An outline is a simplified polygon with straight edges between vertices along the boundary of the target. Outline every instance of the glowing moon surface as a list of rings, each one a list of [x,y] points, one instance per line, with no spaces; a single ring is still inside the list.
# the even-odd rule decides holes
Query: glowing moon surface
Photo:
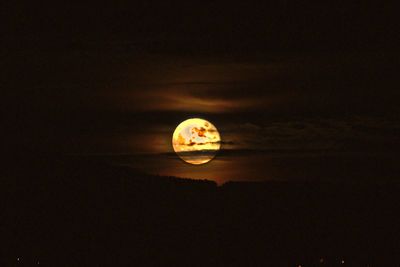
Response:
[[[213,159],[220,148],[221,144],[221,141],[219,133],[215,126],[206,120],[198,118],[193,118],[184,121],[178,125],[173,134],[172,143],[174,150],[181,159],[188,163],[197,165],[206,163]]]

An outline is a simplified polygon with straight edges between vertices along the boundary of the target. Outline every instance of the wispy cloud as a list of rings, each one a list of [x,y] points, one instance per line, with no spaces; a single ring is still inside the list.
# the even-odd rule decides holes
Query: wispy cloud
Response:
[[[395,121],[376,117],[363,117],[356,116],[345,120],[321,118],[319,119],[304,119],[296,121],[291,121],[273,122],[266,124],[245,123],[240,125],[226,125],[225,131],[229,132],[235,143],[231,147],[235,148],[256,149],[283,149],[287,150],[312,149],[323,149],[327,151],[331,150],[364,151],[370,150],[375,151],[381,149],[388,151],[388,147],[383,149],[382,145],[386,142],[397,148],[400,144],[400,137],[399,139],[400,128]]]
[[[179,64],[167,62],[161,62],[144,65],[138,78],[137,76],[130,78],[128,73],[127,81],[121,88],[117,90],[116,97],[125,102],[131,100],[131,104],[128,108],[133,110],[154,111],[182,111],[215,113],[234,112],[265,107],[267,105],[275,105],[286,92],[280,92],[276,87],[276,80],[288,72],[291,66],[287,63],[235,63],[228,62],[214,63],[200,63],[194,64],[193,60]]]

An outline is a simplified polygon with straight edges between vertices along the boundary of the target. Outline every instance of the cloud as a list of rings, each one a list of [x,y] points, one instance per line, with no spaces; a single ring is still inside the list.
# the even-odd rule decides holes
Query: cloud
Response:
[[[258,149],[277,149],[296,150],[300,149],[351,150],[372,150],[381,149],[383,143],[387,142],[398,148],[400,144],[400,127],[392,120],[379,118],[379,117],[356,116],[345,120],[324,118],[314,119],[303,119],[296,121],[290,121],[272,122],[263,124],[245,123],[238,126],[234,125],[230,125],[224,130],[230,132],[231,138],[238,141],[234,143],[233,148]]]
[[[129,110],[142,111],[180,111],[214,113],[238,112],[265,107],[265,105],[273,106],[281,97],[282,90],[277,89],[278,82],[286,73],[291,71],[291,64],[272,62],[268,63],[248,62],[235,63],[231,62],[219,62],[214,59],[210,60],[178,59],[178,63],[160,60],[159,62],[145,63],[140,67],[135,67],[131,78],[128,72],[125,82],[116,88],[116,94],[109,99],[120,107],[125,105]]]

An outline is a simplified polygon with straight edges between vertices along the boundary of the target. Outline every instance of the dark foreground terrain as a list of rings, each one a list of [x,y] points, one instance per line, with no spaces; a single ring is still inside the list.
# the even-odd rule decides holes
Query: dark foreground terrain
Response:
[[[252,183],[229,183],[217,188],[214,182],[152,176],[121,166],[112,166],[99,161],[66,158],[37,157],[12,159],[1,175],[0,231],[1,241],[1,266],[41,264],[47,266],[132,265],[201,266],[340,266],[360,266],[400,266],[400,201],[399,186],[393,183],[367,184],[276,182]]]

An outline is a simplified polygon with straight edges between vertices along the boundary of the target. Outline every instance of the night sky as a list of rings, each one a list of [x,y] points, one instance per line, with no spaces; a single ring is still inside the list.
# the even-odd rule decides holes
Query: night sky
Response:
[[[1,42],[1,106],[7,119],[2,127],[7,154],[22,158],[26,155],[55,154],[78,156],[108,157],[113,161],[133,166],[152,173],[182,177],[211,179],[221,183],[231,180],[283,180],[384,181],[397,179],[400,169],[397,161],[400,145],[398,61],[398,48],[394,43],[397,33],[395,8],[387,3],[355,4],[345,1],[312,1],[291,3],[287,1],[254,2],[242,1],[115,1],[108,3],[31,2],[2,4],[1,18],[3,26]],[[206,118],[220,130],[223,148],[214,160],[202,166],[192,166],[184,163],[173,152],[171,141],[173,131],[181,121],[194,117]]]

